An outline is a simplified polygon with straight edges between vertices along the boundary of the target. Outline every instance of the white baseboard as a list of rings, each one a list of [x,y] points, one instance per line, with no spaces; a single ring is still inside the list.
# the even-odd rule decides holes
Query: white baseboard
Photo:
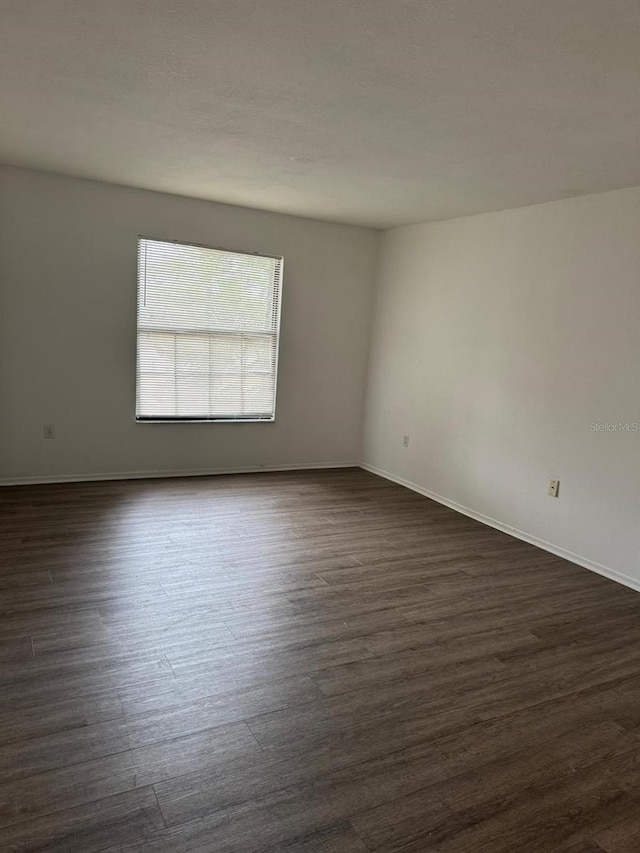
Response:
[[[598,563],[562,547],[520,530],[422,487],[417,484],[366,463],[361,463],[360,467],[369,472],[403,486],[488,526],[547,551],[628,587],[636,591],[640,591],[640,581],[626,574]]]
[[[359,462],[332,462],[330,463],[296,463],[276,465],[264,465],[256,467],[245,467],[204,469],[164,470],[117,472],[105,472],[86,474],[65,474],[27,477],[7,478],[0,478],[0,486],[30,485],[64,483],[69,482],[91,482],[95,481],[141,479],[186,477],[209,476],[235,474],[324,469],[347,468],[359,467]]]

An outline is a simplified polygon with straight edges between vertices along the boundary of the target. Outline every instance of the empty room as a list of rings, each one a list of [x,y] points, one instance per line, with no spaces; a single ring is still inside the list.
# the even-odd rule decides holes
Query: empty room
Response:
[[[640,847],[640,6],[637,0],[0,0],[0,852],[5,853],[638,853]]]

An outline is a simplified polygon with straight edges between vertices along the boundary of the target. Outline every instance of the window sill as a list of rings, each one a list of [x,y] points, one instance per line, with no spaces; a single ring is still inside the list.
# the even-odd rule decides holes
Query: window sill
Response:
[[[141,424],[199,424],[224,423],[228,424],[237,423],[275,423],[275,417],[273,418],[211,418],[207,419],[189,418],[136,418],[134,423]]]

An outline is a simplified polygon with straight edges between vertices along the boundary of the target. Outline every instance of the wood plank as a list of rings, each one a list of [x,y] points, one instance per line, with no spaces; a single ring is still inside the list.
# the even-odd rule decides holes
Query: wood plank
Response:
[[[106,797],[80,807],[56,812],[27,822],[4,827],[2,833],[4,849],[13,853],[26,853],[37,850],[49,853],[97,853],[125,841],[132,841],[150,836],[164,827],[153,789],[149,787],[110,797]]]

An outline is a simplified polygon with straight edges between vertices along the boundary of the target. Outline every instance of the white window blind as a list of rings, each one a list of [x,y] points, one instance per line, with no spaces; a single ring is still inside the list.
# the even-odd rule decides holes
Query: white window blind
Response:
[[[138,246],[137,385],[136,419],[140,421],[170,420],[274,420],[282,269],[282,258],[232,252],[180,243],[140,238]]]

